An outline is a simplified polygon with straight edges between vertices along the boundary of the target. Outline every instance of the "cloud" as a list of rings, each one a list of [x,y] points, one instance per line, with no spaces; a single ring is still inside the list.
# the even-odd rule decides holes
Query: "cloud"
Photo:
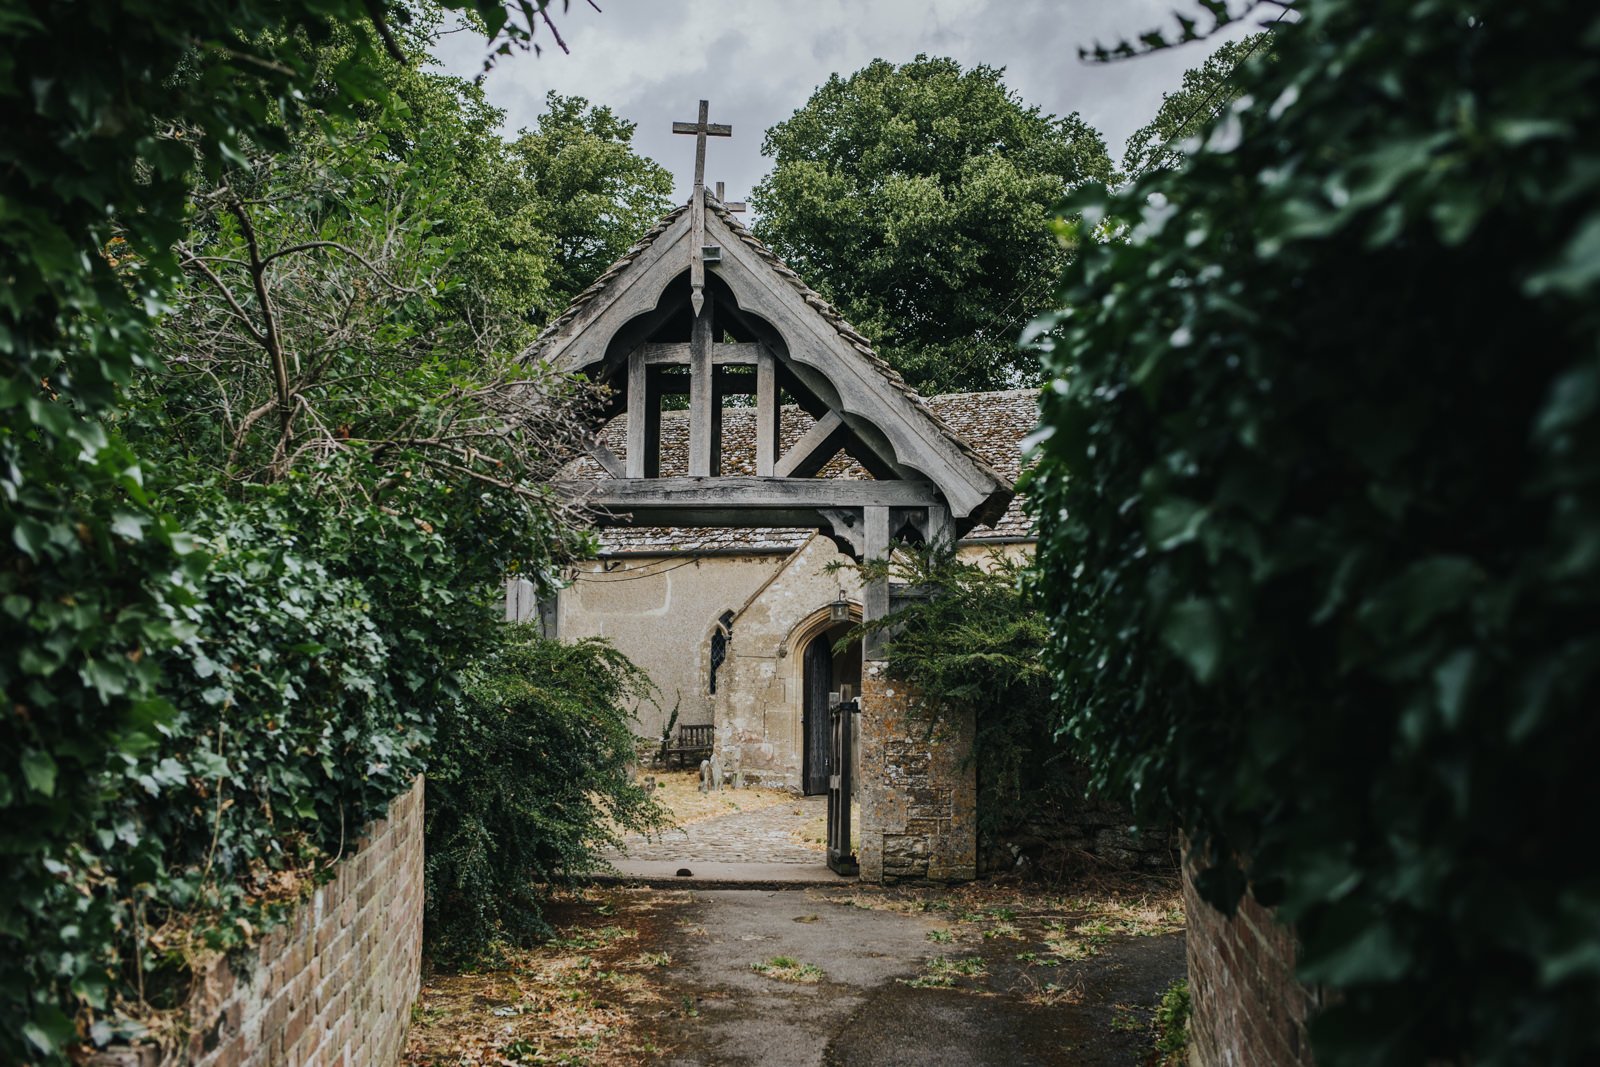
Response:
[[[692,173],[692,139],[670,134],[671,121],[694,119],[699,98],[710,99],[712,121],[733,123],[735,137],[710,143],[707,181],[725,180],[731,196],[743,197],[771,165],[759,152],[765,129],[791,115],[832,73],[849,74],[878,57],[902,63],[921,53],[952,56],[964,66],[983,64],[1007,68],[1006,83],[1022,100],[1057,115],[1076,111],[1103,134],[1114,159],[1119,159],[1127,136],[1154,115],[1164,92],[1176,88],[1185,69],[1199,64],[1223,40],[1250,32],[1255,23],[1240,23],[1215,40],[1132,60],[1100,65],[1079,61],[1077,47],[1129,38],[1156,26],[1171,26],[1170,11],[1183,0],[892,0],[867,3],[821,0],[803,4],[764,0],[599,0],[603,13],[576,1],[557,22],[572,54],[562,54],[546,36],[543,52],[503,58],[485,82],[490,101],[507,112],[508,133],[534,123],[548,90],[584,96],[639,124],[635,146],[673,171],[678,180],[677,197],[686,200]],[[482,40],[461,32],[442,40],[440,62],[452,72],[471,77],[482,68]]]

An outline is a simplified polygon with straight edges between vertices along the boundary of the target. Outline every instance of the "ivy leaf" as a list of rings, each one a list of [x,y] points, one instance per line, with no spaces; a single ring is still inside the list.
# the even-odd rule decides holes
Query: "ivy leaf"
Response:
[[[21,759],[21,765],[25,780],[32,789],[46,796],[54,796],[57,776],[57,765],[53,757],[47,752],[36,749],[29,749],[24,752]]]
[[[1434,556],[1413,564],[1362,604],[1359,615],[1379,640],[1412,637],[1438,617],[1459,607],[1484,580],[1484,574],[1474,561],[1461,556]]]
[[[1192,598],[1174,605],[1168,614],[1162,633],[1162,639],[1168,647],[1185,661],[1201,684],[1207,684],[1214,679],[1222,659],[1224,644],[1220,617],[1215,605],[1208,599]]]

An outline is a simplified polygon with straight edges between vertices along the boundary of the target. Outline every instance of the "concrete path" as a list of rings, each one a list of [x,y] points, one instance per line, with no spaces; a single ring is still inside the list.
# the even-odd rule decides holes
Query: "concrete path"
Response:
[[[974,926],[952,936],[950,915],[852,906],[849,896],[833,891],[695,891],[679,925],[701,936],[682,938],[674,949],[669,996],[692,1009],[672,1024],[672,1052],[663,1062],[683,1067],[837,1067],[911,1065],[930,1067],[1069,1065],[1076,1067],[1132,1067],[1142,1062],[1151,1040],[1143,1022],[1156,996],[1184,971],[1182,934],[1130,938],[1102,945],[1091,958],[1036,966],[1041,944],[1029,945],[1020,934],[992,938]],[[783,981],[754,969],[780,956],[821,970],[812,985]]]

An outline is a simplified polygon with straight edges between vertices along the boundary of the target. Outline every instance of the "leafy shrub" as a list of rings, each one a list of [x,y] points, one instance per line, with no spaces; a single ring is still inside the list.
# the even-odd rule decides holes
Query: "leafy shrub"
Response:
[[[1117,242],[1084,242],[1054,314],[1038,325],[1054,380],[1044,394],[1042,458],[1033,484],[1062,725],[1111,786],[1151,820],[1178,817],[1208,868],[1197,882],[1209,901],[1230,910],[1248,885],[1299,932],[1301,978],[1338,991],[1311,1026],[1319,1064],[1578,1064],[1600,1055],[1592,1008],[1600,994],[1596,852],[1567,828],[1600,801],[1591,755],[1600,737],[1600,362],[1600,12],[1559,0],[1522,3],[1304,0],[1273,36],[1274,64],[1249,64],[1239,75],[1240,96],[1184,168],[1076,202],[1088,223],[1126,228]]]
[[[540,914],[547,889],[599,868],[602,848],[619,842],[622,831],[663,828],[666,813],[632,777],[635,749],[631,709],[654,692],[648,677],[603,639],[562,642],[540,638],[530,626],[507,626],[506,632],[469,671],[463,701],[439,718],[427,796],[426,928],[430,954],[443,962],[460,964],[492,955],[499,944],[524,945],[549,931]]]
[[[1153,1045],[1155,1067],[1184,1067],[1188,1062],[1188,1028],[1191,1011],[1191,1000],[1187,981],[1180,979],[1164,991],[1156,1008],[1152,1022],[1155,1033]]]
[[[977,763],[979,830],[986,837],[1014,827],[1048,806],[1080,797],[1076,776],[1063,772],[1070,764],[1069,750],[1056,739],[1051,702],[1051,681],[1043,656],[1050,632],[1024,580],[1027,563],[997,551],[977,560],[958,557],[948,543],[919,549],[899,545],[890,560],[869,561],[861,567],[864,578],[887,574],[894,582],[926,594],[905,603],[892,616],[857,627],[842,644],[879,630],[884,634],[883,652],[891,677],[907,682],[924,696],[924,709],[933,717],[951,709],[974,712],[976,719],[974,757]]]

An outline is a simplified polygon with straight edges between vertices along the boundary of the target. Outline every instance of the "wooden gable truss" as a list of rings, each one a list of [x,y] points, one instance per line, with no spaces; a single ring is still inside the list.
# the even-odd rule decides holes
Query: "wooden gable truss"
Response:
[[[824,531],[857,558],[882,556],[896,533],[914,533],[920,540],[954,536],[999,516],[1012,496],[1012,487],[946,426],[842,318],[749,233],[713,195],[700,191],[702,213],[691,203],[670,214],[551,324],[525,356],[611,386],[605,420],[627,412],[627,439],[620,457],[596,440],[592,455],[609,477],[564,483],[564,490],[583,499],[603,524],[812,527]],[[724,400],[741,395],[756,407],[755,475],[725,476],[719,447]],[[660,412],[667,397],[688,397],[689,435],[686,475],[662,477]],[[780,398],[787,393],[815,422],[786,451],[780,447]],[[857,481],[816,476],[842,448],[873,477]]]

